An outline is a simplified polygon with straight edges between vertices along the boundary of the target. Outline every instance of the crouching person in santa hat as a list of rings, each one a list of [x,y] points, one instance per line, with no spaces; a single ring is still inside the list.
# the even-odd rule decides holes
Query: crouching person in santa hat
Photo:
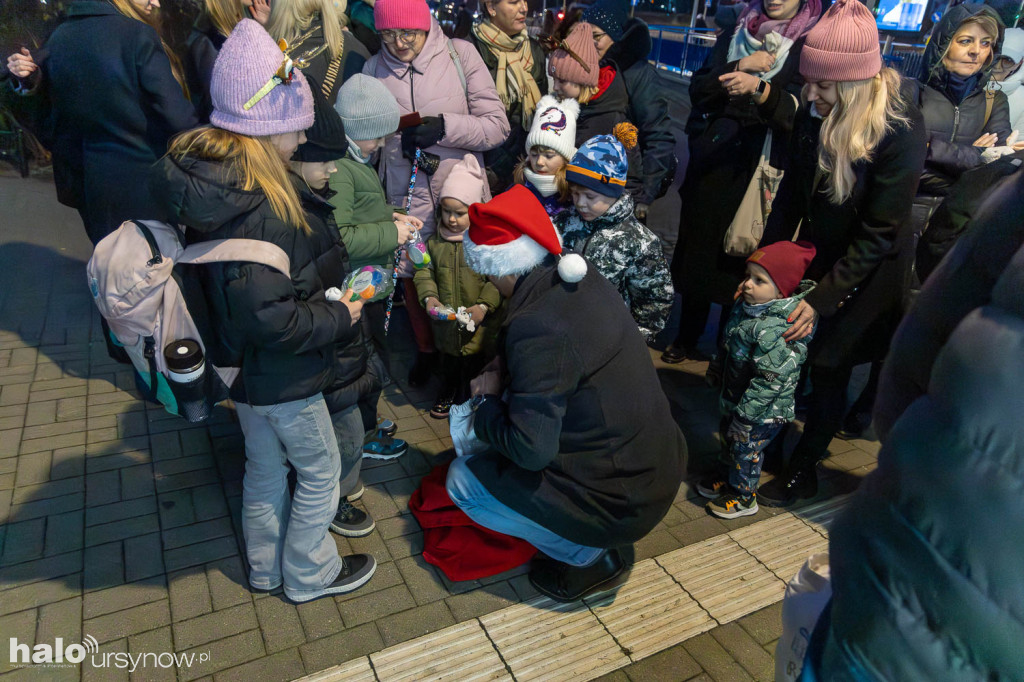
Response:
[[[472,382],[472,392],[480,402],[475,415],[475,436],[492,447],[487,453],[455,459],[449,470],[446,487],[452,500],[474,521],[496,531],[525,539],[547,555],[534,560],[529,579],[539,591],[557,601],[568,602],[624,582],[633,559],[632,544],[650,532],[669,510],[685,471],[686,443],[674,420],[637,326],[615,288],[578,254],[561,255],[561,240],[543,208],[528,188],[516,186],[485,204],[473,204],[469,210],[471,224],[463,241],[466,262],[478,273],[488,276],[508,303],[500,340],[499,357]]]

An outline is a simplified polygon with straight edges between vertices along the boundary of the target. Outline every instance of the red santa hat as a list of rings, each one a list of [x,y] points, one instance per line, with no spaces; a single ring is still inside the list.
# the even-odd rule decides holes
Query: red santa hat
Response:
[[[558,272],[565,282],[578,282],[585,276],[587,269],[586,261],[577,254],[562,255],[561,238],[543,207],[534,194],[523,185],[514,185],[511,189],[495,197],[490,202],[472,204],[469,209],[470,226],[464,237],[463,246],[467,264],[478,274],[492,276],[521,275],[535,269],[550,253],[559,257]]]

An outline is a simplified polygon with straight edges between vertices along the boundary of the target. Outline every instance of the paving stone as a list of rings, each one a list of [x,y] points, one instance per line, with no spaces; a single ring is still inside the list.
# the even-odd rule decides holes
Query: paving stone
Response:
[[[83,523],[84,515],[82,511],[77,511],[54,515],[47,518],[44,551],[46,557],[82,549],[84,537]]]
[[[101,643],[164,626],[170,624],[170,613],[167,600],[163,599],[88,620],[83,621],[83,631],[94,636]]]
[[[8,524],[4,550],[0,564],[7,565],[39,558],[43,555],[45,536],[45,519],[41,518],[17,522]]]
[[[520,602],[528,601],[537,597],[540,595],[539,591],[530,583],[528,573],[509,579],[509,583],[513,588],[519,598]]]
[[[32,426],[26,426],[23,431],[22,438],[26,440],[49,438],[87,430],[86,429],[86,420],[83,419],[68,421]]]
[[[196,521],[204,521],[228,515],[228,509],[224,497],[224,493],[220,485],[207,485],[191,489]]]
[[[715,682],[744,682],[754,680],[730,655],[714,638],[710,633],[705,633],[683,643],[683,646],[689,654]]]
[[[0,457],[10,457],[18,455],[20,451],[21,436],[22,428],[0,431]],[[38,450],[46,450],[46,448],[41,448]]]
[[[29,402],[44,401],[51,401],[66,398],[78,397],[87,395],[87,385],[83,383],[82,385],[65,388],[37,391],[32,391],[29,396]]]
[[[146,404],[130,395],[119,392],[100,394],[108,398],[105,398],[92,394],[87,398],[87,414],[89,418],[108,416],[114,416],[126,413],[143,411]]]
[[[179,439],[174,437],[154,438],[151,444],[153,462],[171,459],[182,456],[182,448]]]
[[[36,635],[37,642],[53,643],[59,637],[63,639],[66,644],[82,642],[82,600],[79,596],[71,599],[44,605],[39,608]],[[0,630],[6,632],[1,625]]]
[[[445,600],[456,621],[461,622],[487,614],[520,602],[518,595],[508,582],[501,582],[477,588],[470,592],[449,597]]]
[[[168,595],[164,575],[145,580],[126,584],[85,594],[83,601],[83,619],[89,619],[94,618],[140,605],[167,599]]]
[[[736,623],[730,623],[714,629],[710,633],[737,662],[756,680],[760,682],[771,682],[774,678],[774,667],[773,658],[762,649],[760,644],[756,641],[742,628]]]
[[[85,510],[85,522],[87,527],[104,524],[156,513],[157,509],[155,496],[124,501],[96,507],[90,507]]]
[[[360,596],[338,604],[345,626],[350,628],[396,613],[417,607],[417,603],[405,585],[399,585]]]
[[[334,635],[300,646],[299,650],[306,671],[319,671],[383,649],[385,645],[375,623],[369,623],[364,625],[348,629]]]
[[[670,534],[676,538],[683,547],[694,544],[723,533],[726,529],[721,522],[705,513],[705,517],[678,525],[669,529]]]
[[[90,546],[147,534],[159,530],[159,523],[157,514],[148,514],[143,516],[126,519],[110,523],[87,527],[85,533],[85,546]]]
[[[19,416],[4,417],[0,417],[0,430],[5,430],[21,428],[24,424],[24,417],[17,415]]]
[[[57,401],[48,401],[44,402],[38,402],[29,404],[25,413],[24,423],[26,427],[52,423],[56,421],[57,415]]]
[[[172,459],[162,460],[155,463],[153,467],[154,473],[159,476],[164,477],[191,471],[206,469],[212,469],[215,465],[213,457],[209,454],[200,454],[193,456],[188,456]]]
[[[140,664],[130,676],[133,682],[176,682],[176,669],[173,664],[165,668],[163,664],[167,659],[161,654],[173,654],[175,651],[170,628],[166,626],[142,633],[133,635],[128,638],[129,651],[134,655],[143,654],[143,659]],[[146,655],[153,653],[153,657]]]
[[[421,605],[443,599],[451,595],[441,580],[435,568],[429,564],[420,556],[397,560],[396,562],[405,582],[417,603]]]
[[[51,451],[45,451],[29,454],[23,454],[18,458],[17,477],[17,486],[25,486],[35,484],[43,483],[49,480],[49,474],[51,463]]]
[[[281,595],[274,595],[255,601],[255,607],[266,649],[270,654],[303,644],[306,640],[301,621],[296,606],[290,603]]]
[[[37,613],[34,608],[20,612],[0,617],[0,630],[7,641],[11,638],[17,639],[19,644],[27,645],[30,651],[36,642],[36,633]],[[8,655],[0,656],[0,674],[10,671],[14,666]]]
[[[391,557],[384,541],[376,532],[361,538],[346,538],[349,547],[352,553],[364,553],[372,555],[379,563],[390,561]]]
[[[137,466],[122,468],[120,472],[121,476],[121,497],[126,500],[154,495],[154,481],[151,463]]]
[[[303,603],[297,605],[297,611],[305,633],[307,641],[312,641],[336,633],[345,627],[334,600],[325,598]]]
[[[445,603],[440,601],[379,619],[376,623],[386,646],[391,646],[440,629],[455,624],[453,616]]]
[[[192,493],[186,490],[159,494],[157,499],[161,525],[165,529],[191,524],[196,520],[192,499]]]
[[[132,582],[164,573],[160,533],[151,534],[124,539],[125,574],[127,582]]]
[[[125,580],[125,573],[122,543],[120,541],[86,548],[84,552],[84,571],[83,590],[88,591],[95,590],[122,584]]]
[[[388,540],[420,532],[421,529],[418,523],[412,515],[404,515],[385,519],[376,522],[376,530],[386,542]]]
[[[171,610],[174,622],[187,620],[213,611],[205,570],[198,566],[178,571],[169,573],[167,577]]]
[[[81,509],[84,505],[84,493],[74,493],[70,495],[11,505],[8,512],[10,519],[27,520]],[[2,517],[0,522],[4,521],[9,517]]]
[[[164,476],[155,473],[155,478],[157,491],[161,493],[188,488],[207,485],[218,481],[217,472],[213,469],[202,469],[174,475]]]
[[[292,648],[267,657],[261,658],[231,669],[218,673],[214,676],[215,682],[250,682],[255,679],[264,682],[288,682],[303,676],[304,672],[302,661],[297,648]]]
[[[233,537],[219,538],[171,550],[165,551],[164,556],[165,567],[170,571],[205,563],[237,554],[238,547]]]
[[[88,658],[81,667],[82,677],[82,682],[129,682],[130,674],[127,668],[116,668],[114,656],[118,653],[128,653],[128,638],[122,638],[115,641],[104,643],[98,656]],[[93,658],[101,664],[100,666],[92,666]]]
[[[144,413],[140,412],[129,412],[116,415],[117,425],[117,438],[127,438],[145,435],[149,432],[147,420]]]
[[[404,584],[404,579],[395,562],[378,563],[377,568],[371,580],[357,590],[348,593],[335,596],[335,601],[340,605],[347,601],[360,598],[382,590]]]
[[[190,649],[224,637],[259,628],[259,624],[252,602],[206,614],[189,620],[175,622],[173,628],[175,645],[179,649]]]
[[[29,383],[14,384],[4,384],[0,390],[0,405],[12,405],[29,403]]]
[[[666,529],[653,531],[635,543],[635,560],[639,561],[655,557],[667,552],[678,549],[682,546],[678,539]]]
[[[410,534],[385,540],[385,544],[388,553],[393,559],[397,560],[408,557],[412,557],[421,554],[423,550],[423,532],[416,532]],[[410,515],[405,518],[411,518]]]
[[[594,679],[593,682],[630,682],[630,679],[627,675],[628,668],[621,669],[618,669]]]
[[[740,618],[737,622],[754,640],[763,645],[776,640],[782,633],[782,601]]]
[[[198,656],[203,653],[207,653],[207,660],[203,662],[196,661],[192,666],[178,669],[178,679],[182,682],[187,682],[206,675],[234,667],[246,662],[262,657],[265,653],[259,630],[252,630],[203,645],[188,651]]]
[[[120,491],[120,479],[118,471],[107,471],[99,473],[91,473],[86,476],[86,505],[90,507],[100,506],[116,502],[121,500]]]
[[[14,564],[0,568],[0,590],[6,590],[11,588],[44,580],[48,580],[82,571],[83,555],[81,551],[74,551],[42,559]]]
[[[77,419],[82,419],[87,417],[87,399],[84,397],[77,397],[63,399],[56,401],[56,416],[58,421],[69,421]]]
[[[199,429],[191,429],[180,431],[179,436],[183,454],[187,456],[208,453],[212,451],[210,439],[206,429],[202,428]]]
[[[19,504],[53,498],[84,491],[84,477],[74,478],[40,484],[17,487],[14,491],[12,499],[13,504]]]
[[[81,573],[54,579],[33,583],[5,591],[0,602],[0,616],[47,604],[65,600],[81,595]]]
[[[91,473],[115,470],[149,463],[150,455],[147,451],[130,450],[119,452],[103,455],[94,454],[86,456],[85,463],[86,472]]]
[[[80,446],[55,449],[52,453],[50,476],[50,481],[55,480],[85,475],[85,448]]]
[[[229,516],[209,521],[197,523],[186,526],[168,530],[163,532],[163,547],[168,550],[203,541],[226,536],[233,535],[234,531]]]
[[[217,610],[238,604],[251,601],[251,593],[248,588],[248,576],[241,557],[237,555],[209,563],[205,567],[213,608]]]

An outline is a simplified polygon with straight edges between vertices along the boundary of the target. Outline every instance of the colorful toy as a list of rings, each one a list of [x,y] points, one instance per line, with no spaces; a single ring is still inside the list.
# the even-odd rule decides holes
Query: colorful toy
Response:
[[[351,301],[362,300],[366,302],[372,302],[382,300],[393,292],[394,288],[393,280],[389,273],[379,266],[366,265],[352,273],[345,285],[353,290]]]

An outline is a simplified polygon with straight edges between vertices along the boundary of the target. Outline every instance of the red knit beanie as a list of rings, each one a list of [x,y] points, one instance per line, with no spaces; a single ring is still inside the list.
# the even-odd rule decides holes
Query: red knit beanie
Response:
[[[597,88],[599,76],[599,59],[593,36],[593,27],[585,22],[578,22],[572,26],[568,35],[558,49],[554,51],[549,59],[548,74],[561,80]]]
[[[787,298],[791,296],[798,286],[803,277],[806,270],[816,254],[816,249],[810,242],[804,241],[793,242],[783,241],[774,243],[758,249],[748,258],[746,262],[757,264],[766,270],[783,298]]]
[[[800,53],[800,73],[807,82],[828,81],[856,81],[870,79],[879,73],[882,67],[878,30],[875,18],[867,8],[857,0],[837,0],[808,33]]]
[[[430,31],[432,22],[430,10],[425,0],[378,0],[374,5],[374,22],[376,30],[401,29]]]

